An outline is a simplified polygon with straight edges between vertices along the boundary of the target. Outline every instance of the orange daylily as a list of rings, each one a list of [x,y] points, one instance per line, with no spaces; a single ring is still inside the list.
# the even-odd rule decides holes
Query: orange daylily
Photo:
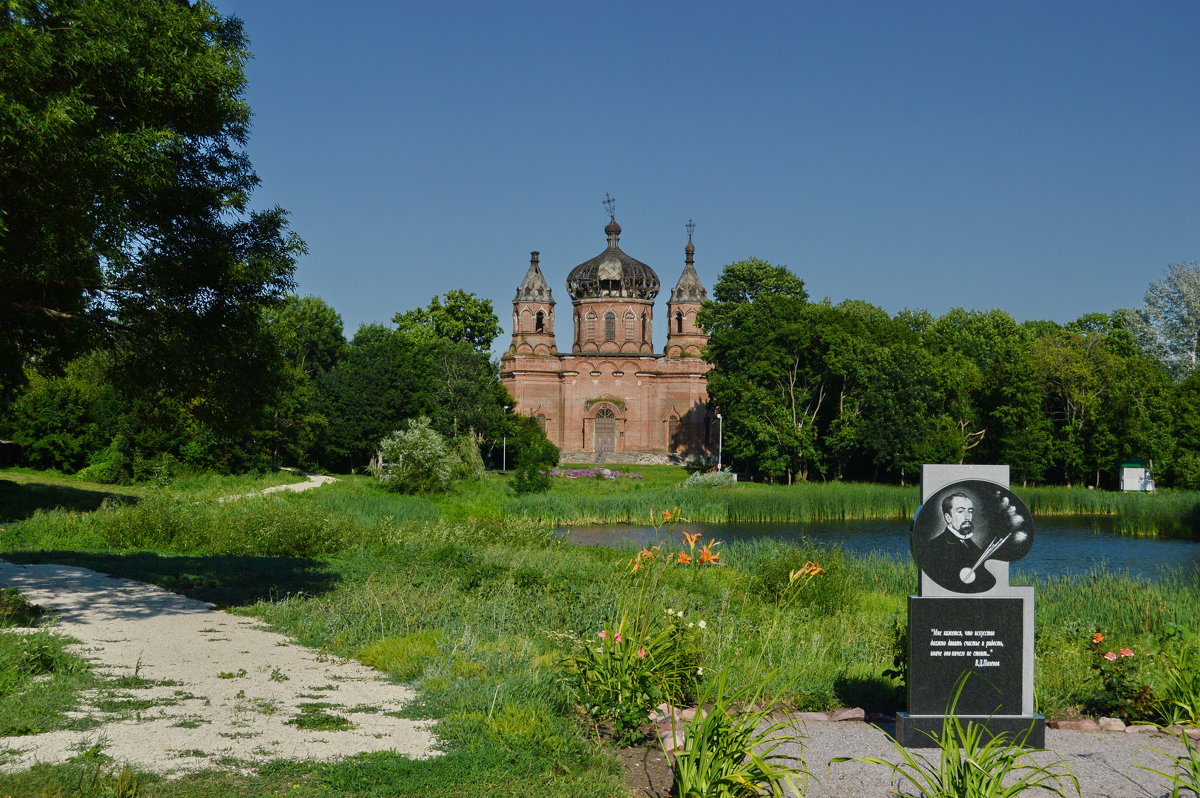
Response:
[[[676,560],[677,564],[692,564],[692,557],[684,552],[678,552]]]
[[[710,541],[710,543],[702,547],[699,556],[699,560],[700,564],[713,564],[718,562],[719,558],[719,553],[715,553],[711,550],[713,546],[720,545],[715,541]]]
[[[672,515],[670,510],[662,510],[663,521],[668,522],[672,520]]]
[[[681,532],[687,545],[690,547],[694,547],[700,537],[700,532],[695,533]]]
[[[1097,643],[1101,642],[1106,638],[1103,634],[1097,631],[1092,637],[1092,642]]]

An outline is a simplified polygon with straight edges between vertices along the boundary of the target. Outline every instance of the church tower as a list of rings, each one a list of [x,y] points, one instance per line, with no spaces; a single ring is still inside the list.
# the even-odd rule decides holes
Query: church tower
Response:
[[[690,219],[686,226],[688,233],[688,242],[685,248],[685,265],[682,273],[668,300],[668,332],[665,353],[667,357],[699,357],[707,341],[707,334],[697,325],[696,316],[702,302],[707,299],[707,294],[694,267],[695,248],[691,240],[695,225]]]
[[[575,267],[568,275],[567,287],[574,306],[574,353],[602,353],[653,355],[652,333],[653,305],[660,288],[659,278],[651,267],[625,253],[619,246],[621,228],[614,218],[610,198],[606,203],[611,219],[604,229],[609,244],[602,253]]]
[[[554,305],[551,290],[540,269],[539,262],[540,252],[532,251],[529,269],[518,287],[513,303],[513,331],[512,342],[508,351],[512,354],[552,355],[557,353],[554,331]]]

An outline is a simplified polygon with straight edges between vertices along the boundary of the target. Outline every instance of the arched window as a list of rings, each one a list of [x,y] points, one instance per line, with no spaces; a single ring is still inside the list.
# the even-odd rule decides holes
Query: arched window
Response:
[[[594,341],[596,336],[596,319],[595,315],[589,313],[586,323],[587,340]]]
[[[545,316],[544,312],[539,310],[536,315],[535,320],[535,332],[539,333],[543,333],[545,329]]]
[[[543,414],[536,414],[536,420],[540,429],[544,432],[546,428],[546,416]]]
[[[684,318],[682,312],[677,312],[675,317],[676,323],[676,331],[679,335],[683,333],[683,326]]]
[[[671,415],[668,420],[668,426],[667,447],[668,451],[674,451],[676,447],[676,443],[679,425],[679,420],[677,416]]]
[[[636,326],[636,317],[630,312],[625,315],[625,340],[632,340],[635,338]]]
[[[605,340],[616,340],[616,318],[614,313],[609,312],[605,314],[604,320]]]

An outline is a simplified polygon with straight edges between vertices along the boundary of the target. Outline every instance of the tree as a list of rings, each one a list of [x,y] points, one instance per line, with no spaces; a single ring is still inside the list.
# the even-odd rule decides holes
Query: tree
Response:
[[[264,401],[255,376],[263,368],[253,355],[260,307],[278,299],[290,286],[295,259],[304,246],[289,230],[282,209],[248,212],[248,198],[257,181],[244,151],[250,115],[243,93],[248,50],[239,19],[219,15],[209,3],[172,0],[9,0],[0,10],[0,96],[4,97],[0,140],[0,274],[0,388],[10,391],[22,382],[21,367],[31,361],[46,375],[78,352],[102,344],[114,346],[117,385],[131,394],[196,403],[196,416],[215,428],[231,431],[248,419],[246,407]]]
[[[1163,278],[1150,284],[1144,296],[1145,305],[1141,309],[1125,312],[1129,327],[1146,353],[1164,362],[1176,380],[1181,380],[1196,369],[1198,350],[1200,346],[1200,263],[1170,263]]]
[[[425,338],[440,339],[456,342],[465,342],[478,351],[487,351],[496,337],[501,334],[502,330],[490,300],[479,298],[473,293],[456,289],[444,294],[444,304],[441,298],[435,296],[428,307],[396,314],[393,319],[400,332]]]
[[[321,430],[327,425],[328,419],[315,408],[317,378],[334,367],[346,351],[342,319],[334,309],[316,297],[287,296],[278,306],[268,307],[264,313],[264,321],[282,367],[280,377],[280,389],[271,407],[270,425],[264,434],[271,447],[272,459],[277,464],[281,455],[296,464],[309,461]]]

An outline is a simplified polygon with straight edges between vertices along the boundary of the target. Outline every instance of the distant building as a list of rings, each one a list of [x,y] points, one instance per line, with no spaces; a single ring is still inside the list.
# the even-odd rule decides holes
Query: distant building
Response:
[[[1154,484],[1151,472],[1151,462],[1141,458],[1134,458],[1120,466],[1120,490],[1125,491],[1131,491],[1150,492],[1155,490]]]
[[[664,354],[655,354],[652,343],[654,301],[660,290],[660,279],[650,266],[626,254],[619,246],[621,229],[610,209],[610,220],[604,229],[608,243],[603,252],[571,269],[565,285],[572,302],[570,355],[558,352],[555,335],[555,303],[535,251],[513,302],[512,344],[501,360],[501,379],[516,400],[516,411],[535,417],[553,443],[560,447],[562,462],[661,463],[706,460],[716,452],[715,414],[709,408],[706,379],[711,366],[699,357],[708,337],[696,324],[696,314],[707,295],[695,270],[690,222],[683,270],[667,302],[667,340]]]

